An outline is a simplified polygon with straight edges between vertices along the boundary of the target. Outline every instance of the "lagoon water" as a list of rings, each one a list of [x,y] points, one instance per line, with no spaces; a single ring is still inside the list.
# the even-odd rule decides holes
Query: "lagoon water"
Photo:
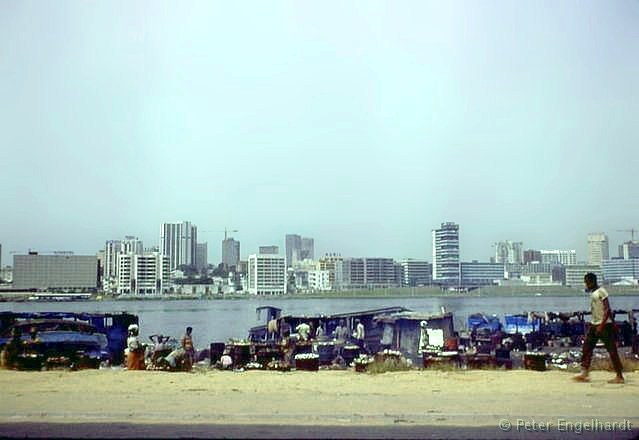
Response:
[[[498,315],[501,319],[504,314],[518,313],[530,311],[582,311],[590,309],[589,297],[585,294],[581,296],[501,297],[469,297],[361,298],[255,298],[224,300],[129,301],[34,302],[0,303],[0,311],[29,312],[59,311],[76,312],[96,312],[100,313],[124,311],[139,315],[141,336],[145,339],[151,334],[160,333],[180,338],[186,326],[192,325],[195,345],[199,349],[207,347],[209,343],[216,341],[224,342],[231,338],[246,338],[250,327],[264,323],[265,315],[258,321],[255,309],[260,306],[270,305],[281,308],[284,314],[308,315],[341,313],[395,306],[402,306],[418,312],[439,313],[441,306],[454,313],[456,329],[464,329],[468,315],[479,312]],[[639,296],[611,296],[612,309],[623,310],[639,307]]]

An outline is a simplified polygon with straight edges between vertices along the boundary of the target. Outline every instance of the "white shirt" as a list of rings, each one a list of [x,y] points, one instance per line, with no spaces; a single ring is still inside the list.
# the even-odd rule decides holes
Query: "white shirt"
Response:
[[[604,312],[605,310],[603,302],[609,296],[607,292],[603,287],[600,287],[591,293],[591,324],[598,325],[602,323],[604,316]]]

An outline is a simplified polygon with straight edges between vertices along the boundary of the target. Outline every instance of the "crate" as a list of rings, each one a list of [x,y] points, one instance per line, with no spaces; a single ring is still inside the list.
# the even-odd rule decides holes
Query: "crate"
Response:
[[[297,370],[308,371],[319,371],[319,358],[311,358],[309,359],[295,359],[295,367]]]
[[[538,354],[528,353],[524,355],[524,365],[525,369],[537,371],[547,371],[547,355],[542,353]]]

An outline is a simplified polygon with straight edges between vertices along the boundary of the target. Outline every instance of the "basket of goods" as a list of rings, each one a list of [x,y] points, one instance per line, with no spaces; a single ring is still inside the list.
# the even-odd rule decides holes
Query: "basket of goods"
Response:
[[[275,371],[280,371],[285,372],[290,371],[291,367],[290,364],[284,361],[280,360],[274,360],[270,362],[269,361],[266,365],[266,369],[268,370]]]
[[[342,353],[342,357],[343,357],[346,364],[351,364],[354,360],[356,358],[360,355],[361,349],[356,345],[347,345],[343,347]]]
[[[398,361],[402,358],[402,354],[400,351],[388,349],[378,352],[375,356],[375,360],[379,362],[383,362],[387,360]]]
[[[304,353],[295,355],[295,367],[297,370],[310,371],[318,371],[319,367],[319,355],[311,353]]]
[[[356,358],[352,362],[354,366],[356,372],[366,372],[369,365],[376,361],[373,357],[366,355],[361,355]]]
[[[264,369],[264,365],[258,362],[250,362],[245,365],[245,369],[248,370],[260,370]]]

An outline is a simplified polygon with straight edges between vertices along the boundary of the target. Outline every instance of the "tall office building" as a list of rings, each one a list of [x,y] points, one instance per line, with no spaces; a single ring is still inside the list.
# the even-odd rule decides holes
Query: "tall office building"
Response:
[[[459,225],[452,222],[441,223],[441,227],[432,231],[433,279],[436,282],[446,284],[460,284],[460,278],[459,236]]]
[[[495,262],[505,264],[523,264],[524,260],[523,243],[521,242],[515,242],[508,240],[496,243],[495,244]]]
[[[300,260],[306,260],[304,259],[314,260],[314,239],[312,238],[302,237],[300,256]]]
[[[172,271],[183,265],[194,265],[196,260],[197,230],[196,226],[187,221],[182,222],[166,223],[161,224],[160,249],[161,253],[169,257],[170,269]]]
[[[153,252],[144,254],[124,253],[118,254],[118,272],[117,293],[122,294],[157,294],[166,293],[169,288],[169,260],[168,256],[163,255],[158,252]]]
[[[196,248],[196,256],[195,265],[198,271],[202,271],[208,267],[208,246],[206,242],[204,243],[197,243]]]
[[[287,234],[285,240],[286,253],[287,267],[291,267],[295,262],[307,259],[314,259],[314,238],[302,237],[296,234]]]
[[[592,265],[602,266],[603,261],[609,259],[609,245],[608,236],[603,233],[590,233],[587,238],[588,242],[588,263]]]
[[[259,295],[277,295],[286,294],[287,290],[287,273],[284,256],[273,254],[254,254],[249,256],[248,263],[248,290],[250,294]]]
[[[237,267],[240,260],[240,241],[235,240],[232,236],[222,241],[222,262],[226,270],[234,268],[237,270]]]
[[[123,254],[141,255],[144,253],[143,242],[134,236],[125,236],[125,240],[108,240],[105,244],[101,285],[104,292],[114,292],[116,288],[118,279],[118,255]]]

